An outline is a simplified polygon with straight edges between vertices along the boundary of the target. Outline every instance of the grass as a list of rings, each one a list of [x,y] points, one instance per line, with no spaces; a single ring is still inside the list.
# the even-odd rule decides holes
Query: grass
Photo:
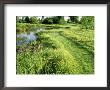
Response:
[[[27,45],[25,45],[17,46],[16,62],[16,73],[19,74],[93,74],[94,72],[94,30],[80,30],[80,29],[79,25],[67,24],[69,25],[43,25],[46,27],[50,27],[50,29],[45,30],[35,34],[39,37],[37,40],[33,41]]]

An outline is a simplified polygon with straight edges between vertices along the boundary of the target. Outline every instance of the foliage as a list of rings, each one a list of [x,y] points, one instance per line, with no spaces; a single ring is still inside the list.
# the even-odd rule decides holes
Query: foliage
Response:
[[[27,16],[22,16],[22,23],[26,23],[25,19],[26,17]]]
[[[94,27],[94,16],[82,16],[81,21],[80,20],[82,27],[83,28],[87,30],[88,29],[92,29],[93,31]]]
[[[16,23],[22,23],[22,18],[21,20],[20,16],[16,16]]]
[[[17,33],[22,32],[31,31],[29,30],[34,30],[34,29],[39,27],[44,25],[36,24],[24,23],[16,23],[16,29]]]
[[[69,16],[71,21],[75,23],[78,23],[79,22],[78,18],[80,17],[76,16]]]
[[[67,23],[71,23],[71,20],[69,19],[68,18]]]
[[[30,23],[32,24],[36,24],[40,22],[38,20],[37,17],[33,16],[31,17],[30,18]]]
[[[28,16],[25,17],[25,22],[28,23],[30,23],[30,20]]]
[[[53,24],[53,18],[48,17],[48,18],[43,19],[42,24]]]
[[[64,17],[65,16],[55,16],[51,17],[48,17],[44,19],[43,18],[42,24],[65,24]]]
[[[19,21],[19,17],[17,15],[16,17],[16,23],[20,22]]]
[[[65,24],[64,17],[65,16],[54,16],[53,19],[53,23],[56,24]]]

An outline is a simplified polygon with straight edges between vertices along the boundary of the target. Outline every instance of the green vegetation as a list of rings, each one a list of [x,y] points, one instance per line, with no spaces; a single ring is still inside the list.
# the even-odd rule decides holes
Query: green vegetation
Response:
[[[94,29],[94,17],[92,16],[83,16],[80,22],[81,22],[82,28],[83,28],[87,30],[88,29]]]
[[[69,16],[71,21],[71,22],[78,23],[79,21],[78,20],[78,16]]]
[[[64,21],[64,17],[60,17],[53,17],[58,19],[59,18],[59,22],[58,23],[54,24],[52,23],[55,22],[52,17],[44,19],[43,19],[38,23],[37,24],[23,23],[17,22],[16,26],[17,34],[25,32],[28,32],[33,31],[36,37],[38,37],[37,39],[32,41],[27,44],[17,45],[16,48],[16,73],[19,74],[93,74],[94,72],[94,32],[93,28],[88,28],[88,30],[87,31],[84,27],[82,30],[81,26],[85,26],[82,24],[78,24],[75,18],[74,20],[76,21],[71,21],[69,22]],[[45,30],[38,32],[36,32],[36,28],[45,28]],[[43,20],[46,22],[44,23],[49,22],[46,24],[42,24]],[[18,37],[17,40],[18,41],[22,40],[22,39]],[[28,22],[29,21],[27,17],[27,19],[25,18]],[[81,23],[86,21],[81,20],[83,21],[79,23]],[[63,21],[66,23],[60,23],[60,22],[64,22]],[[17,21],[21,21],[19,20],[17,19]]]

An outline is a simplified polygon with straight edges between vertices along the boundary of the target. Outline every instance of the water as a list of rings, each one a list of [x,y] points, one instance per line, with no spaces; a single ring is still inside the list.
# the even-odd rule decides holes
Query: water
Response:
[[[46,29],[44,28],[34,28],[33,30],[28,33],[27,32],[23,33],[17,34],[17,40],[16,44],[18,45],[27,44],[31,42],[32,41],[37,40],[38,36],[36,35],[35,34],[44,30]]]

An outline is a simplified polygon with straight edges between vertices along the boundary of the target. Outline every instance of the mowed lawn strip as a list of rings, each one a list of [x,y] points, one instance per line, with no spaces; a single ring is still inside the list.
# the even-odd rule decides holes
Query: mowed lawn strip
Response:
[[[93,70],[94,64],[94,59],[93,54],[89,53],[88,51],[84,49],[79,47],[79,46],[76,45],[76,43],[74,43],[74,40],[71,41],[66,38],[67,37],[62,36],[58,33],[51,33],[47,34],[51,36],[49,36],[51,39],[52,40],[58,44],[61,44],[58,46],[62,46],[63,47],[59,47],[65,52],[65,50],[68,51],[69,55],[70,55],[74,58],[73,62],[77,62],[76,67],[78,68],[75,68],[75,65],[74,67],[76,70],[78,74],[78,72],[81,73],[87,73],[85,74],[89,73],[93,73],[94,69]],[[69,58],[68,61],[70,61]]]

